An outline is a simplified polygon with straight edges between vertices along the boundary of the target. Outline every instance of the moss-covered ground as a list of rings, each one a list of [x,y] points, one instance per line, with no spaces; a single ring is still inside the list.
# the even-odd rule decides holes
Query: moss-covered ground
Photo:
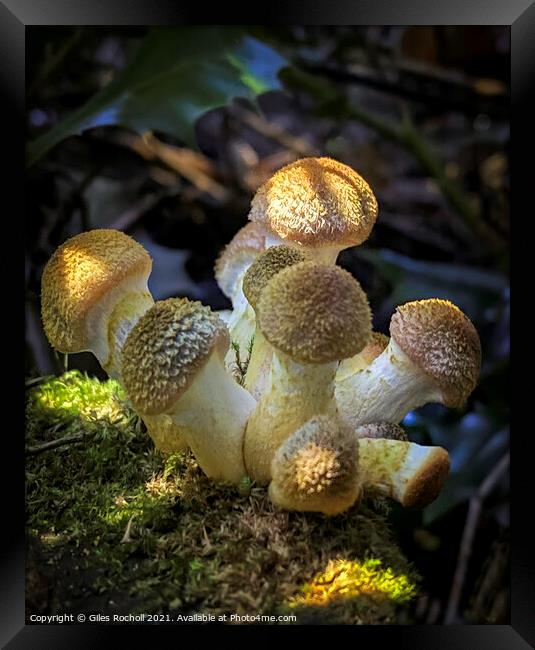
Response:
[[[292,513],[279,510],[268,501],[266,490],[244,482],[240,487],[216,485],[203,475],[190,453],[165,456],[155,449],[139,418],[129,407],[117,381],[102,382],[72,370],[60,377],[37,380],[27,388],[26,473],[27,529],[27,613],[94,613],[245,614],[297,614],[297,623],[322,622],[357,624],[401,622],[405,607],[417,594],[418,577],[392,538],[385,504],[365,503],[336,518],[310,513]],[[68,444],[44,447],[47,443],[65,438]]]

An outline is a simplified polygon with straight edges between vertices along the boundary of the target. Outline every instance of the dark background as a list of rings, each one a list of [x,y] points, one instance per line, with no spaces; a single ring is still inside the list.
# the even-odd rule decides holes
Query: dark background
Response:
[[[412,299],[435,297],[453,300],[473,321],[483,341],[482,379],[464,409],[455,412],[432,404],[408,416],[404,423],[414,441],[445,446],[452,457],[452,473],[441,497],[422,513],[393,510],[392,519],[406,553],[425,577],[424,593],[415,610],[417,621],[431,623],[454,622],[509,622],[509,496],[507,472],[503,472],[509,445],[508,370],[509,348],[509,27],[285,27],[249,29],[249,35],[284,57],[290,67],[281,72],[281,89],[259,94],[256,105],[242,99],[203,114],[195,125],[196,145],[157,120],[152,132],[159,145],[157,155],[133,129],[117,124],[100,126],[63,140],[27,169],[26,219],[27,376],[61,373],[66,361],[52,352],[41,330],[38,299],[42,267],[58,245],[80,231],[100,226],[123,229],[145,245],[155,260],[150,284],[155,300],[183,294],[218,309],[230,306],[214,281],[213,266],[217,254],[246,221],[250,199],[259,185],[279,167],[305,155],[330,155],[354,167],[369,181],[381,207],[373,234],[363,246],[341,253],[339,264],[352,272],[369,295],[375,328],[386,333],[395,305]],[[29,142],[51,129],[105,87],[132,61],[148,31],[143,28],[67,28],[30,28],[27,43],[27,125]],[[451,594],[463,531],[475,525],[474,537],[465,537],[466,570],[456,575],[460,603]],[[91,355],[70,355],[67,366],[105,377]],[[155,102],[139,103],[134,122],[152,116]],[[251,64],[253,74],[265,64],[277,68],[277,57],[267,54]],[[164,96],[184,102],[181,92],[192,77],[180,88],[170,83]],[[209,73],[202,77],[206,88],[218,79]]]

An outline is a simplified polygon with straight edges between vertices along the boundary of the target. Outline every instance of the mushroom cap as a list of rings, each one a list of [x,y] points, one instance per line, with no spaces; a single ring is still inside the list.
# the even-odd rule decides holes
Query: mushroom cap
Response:
[[[364,361],[368,364],[372,363],[374,359],[378,357],[386,348],[389,342],[389,337],[379,332],[372,331],[370,340],[360,354],[364,357]]]
[[[240,272],[251,264],[255,259],[265,248],[265,232],[259,224],[253,223],[248,223],[235,234],[233,238],[225,247],[219,255],[216,261],[214,269],[216,280],[223,293],[228,297],[232,297]]]
[[[258,189],[252,201],[249,219],[262,225],[283,239],[311,247],[337,246],[341,249],[359,244],[367,239],[376,221],[378,209],[377,201],[369,185],[358,173],[348,166],[328,157],[312,157],[298,160],[280,169]]]
[[[419,467],[419,470],[406,486],[403,498],[402,505],[407,508],[421,508],[425,507],[434,501],[440,493],[450,470],[450,460],[448,452],[443,447],[435,447],[426,459],[425,463]]]
[[[403,428],[397,424],[386,422],[378,422],[374,423],[369,423],[360,425],[355,429],[355,433],[358,438],[379,438],[403,441],[408,441],[408,437],[407,434]]]
[[[451,302],[438,299],[425,300],[410,302],[398,307],[391,320],[390,333],[395,342],[420,370],[436,382],[442,394],[446,407],[460,407],[478,383],[481,364],[481,345],[477,331],[465,314]]]
[[[152,261],[147,251],[137,242],[123,232],[111,229],[95,229],[72,237],[57,249],[47,263],[43,272],[41,286],[41,311],[43,324],[46,335],[52,346],[61,352],[74,353],[87,349],[90,335],[87,326],[88,313],[103,299],[120,284],[136,277],[148,278],[152,267]]]
[[[170,411],[176,402],[189,387],[196,376],[214,352],[224,355],[230,344],[228,331],[224,323],[207,307],[184,298],[171,298],[156,303],[145,313],[131,331],[124,345],[122,357],[122,375],[125,387],[135,409],[144,414],[154,415]]]
[[[270,493],[277,492],[284,496],[284,501],[291,502],[294,508],[310,510],[315,508],[335,514],[349,507],[356,499],[360,492],[358,477],[358,442],[350,426],[335,418],[324,415],[319,415],[310,419],[284,442],[277,450],[271,462],[272,483]]]
[[[337,266],[307,262],[303,262],[282,270],[268,282],[261,294],[258,304],[257,315],[259,327],[269,343],[299,363],[322,364],[350,357],[361,351],[368,342],[371,332],[371,313],[367,298],[360,285],[351,274]]]
[[[259,255],[246,272],[243,281],[243,292],[251,306],[256,309],[261,292],[268,282],[279,272],[283,269],[298,263],[305,261],[305,257],[300,253],[298,249],[283,245],[271,247]]]

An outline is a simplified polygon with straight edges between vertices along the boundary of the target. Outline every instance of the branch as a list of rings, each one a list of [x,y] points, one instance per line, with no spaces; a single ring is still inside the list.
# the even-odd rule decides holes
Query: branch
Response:
[[[319,110],[327,111],[360,122],[385,138],[394,142],[406,149],[418,162],[425,173],[434,178],[446,201],[472,230],[476,234],[493,247],[503,246],[501,240],[482,219],[479,211],[458,184],[446,176],[443,163],[433,150],[418,133],[407,114],[399,125],[369,112],[356,105],[348,103],[344,95],[323,79],[295,68],[288,68],[284,77],[292,84],[316,98]]]
[[[455,572],[445,617],[444,624],[452,624],[455,620],[462,593],[469,560],[471,555],[473,542],[483,503],[485,499],[492,491],[508,467],[510,459],[509,453],[506,453],[489,474],[476,493],[470,500],[469,508],[461,542],[459,556]]]
[[[412,121],[406,115],[400,126],[371,114],[354,105],[347,107],[348,116],[353,119],[371,128],[388,139],[402,146],[415,158],[425,173],[434,179],[447,202],[471,229],[476,234],[483,238],[492,246],[496,246],[501,242],[498,236],[482,221],[479,211],[457,183],[448,177],[445,173],[443,163],[428,144],[417,132]]]
[[[83,440],[91,436],[87,433],[75,433],[77,434],[72,434],[59,439],[54,440],[38,445],[26,447],[26,454],[30,455],[34,455],[62,446],[83,441]]]

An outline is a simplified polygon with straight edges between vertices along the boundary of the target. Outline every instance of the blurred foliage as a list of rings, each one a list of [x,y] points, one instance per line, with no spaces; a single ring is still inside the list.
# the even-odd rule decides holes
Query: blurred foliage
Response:
[[[463,408],[455,411],[431,404],[408,415],[404,423],[413,441],[444,446],[452,457],[452,472],[439,499],[423,512],[408,513],[393,507],[392,516],[407,552],[424,576],[428,592],[417,614],[422,622],[437,622],[446,606],[470,499],[509,448],[509,29],[500,27],[282,27],[182,27],[169,30],[133,28],[30,28],[27,62],[29,155],[26,246],[28,375],[58,373],[63,367],[45,341],[38,319],[40,274],[51,252],[69,236],[92,227],[123,228],[147,247],[155,261],[149,285],[156,299],[182,294],[221,310],[230,306],[213,279],[213,265],[217,254],[246,221],[250,200],[259,185],[281,166],[305,155],[330,155],[357,169],[371,184],[381,207],[376,225],[367,243],[342,253],[338,261],[358,279],[370,298],[375,328],[386,333],[394,306],[409,299],[444,297],[458,304],[473,321],[482,340],[483,364],[480,384]],[[503,609],[493,604],[492,616],[483,612],[493,571],[507,544],[509,487],[505,475],[484,505],[461,604],[462,612],[472,604],[472,620],[505,622]],[[73,355],[68,364],[104,377],[96,362],[87,355]]]
[[[28,155],[29,163],[33,164],[53,146],[68,136],[99,126],[118,124],[143,133],[148,130],[157,129],[186,141],[191,145],[195,143],[194,127],[196,120],[209,109],[226,104],[232,98],[238,96],[252,96],[279,86],[276,75],[284,60],[269,48],[235,28],[222,29],[207,26],[184,29],[162,28],[152,30],[142,42],[134,59],[123,71],[87,103],[30,145]],[[253,73],[250,65],[261,61]]]

